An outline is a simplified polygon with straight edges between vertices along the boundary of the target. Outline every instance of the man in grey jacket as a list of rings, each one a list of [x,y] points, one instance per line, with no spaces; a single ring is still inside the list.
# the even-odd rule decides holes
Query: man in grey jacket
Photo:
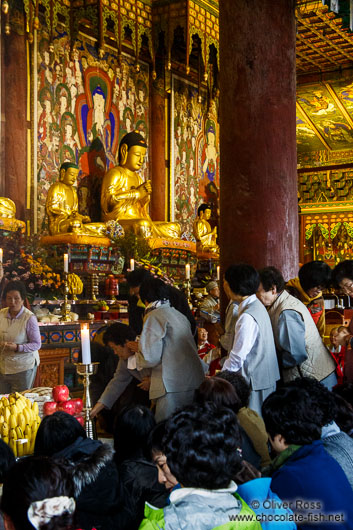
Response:
[[[124,392],[133,379],[137,379],[139,382],[138,387],[148,392],[150,384],[150,379],[151,369],[146,369],[138,371],[136,368],[132,369],[128,368],[128,359],[135,353],[126,345],[130,341],[134,341],[136,337],[135,331],[128,325],[120,323],[115,323],[109,326],[103,337],[104,343],[112,348],[114,352],[119,358],[119,362],[114,375],[106,387],[103,393],[90,413],[92,418],[105,408],[111,409],[116,401]]]

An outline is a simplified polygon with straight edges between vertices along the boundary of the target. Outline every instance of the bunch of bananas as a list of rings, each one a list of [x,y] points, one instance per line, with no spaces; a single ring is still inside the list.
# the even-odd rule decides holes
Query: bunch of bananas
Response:
[[[38,404],[33,402],[17,392],[8,396],[0,398],[0,434],[3,441],[8,444],[14,453],[15,457],[19,457],[33,453],[36,434],[41,420],[38,413]]]
[[[68,283],[69,293],[75,296],[82,293],[83,289],[83,283],[79,276],[71,272],[68,276]]]

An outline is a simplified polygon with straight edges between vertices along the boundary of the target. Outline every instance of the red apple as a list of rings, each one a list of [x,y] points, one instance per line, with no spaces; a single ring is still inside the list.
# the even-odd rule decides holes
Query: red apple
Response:
[[[54,401],[44,402],[43,411],[45,416],[50,415],[57,411],[57,403]]]
[[[67,401],[69,398],[69,390],[67,386],[65,385],[58,385],[53,388],[52,394],[53,392],[53,399],[57,402]]]
[[[83,408],[83,402],[81,398],[75,398],[70,401],[74,402],[75,406],[75,414],[80,414],[82,412]]]
[[[83,417],[81,416],[75,416],[75,417],[77,420],[81,425],[81,426],[85,427],[85,422]]]
[[[63,401],[58,403],[57,411],[58,410],[59,410],[67,413],[71,415],[74,415],[75,413],[75,404],[70,400],[68,401]]]

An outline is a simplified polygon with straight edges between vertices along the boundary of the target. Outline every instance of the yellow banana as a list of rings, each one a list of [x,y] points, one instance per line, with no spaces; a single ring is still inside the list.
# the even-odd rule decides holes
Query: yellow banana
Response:
[[[4,421],[1,427],[1,432],[2,438],[6,437],[7,435],[7,438],[9,434],[9,430],[8,423],[6,421]]]
[[[11,439],[17,440],[17,435],[15,429],[11,428],[10,430],[9,437]]]
[[[14,439],[10,439],[8,444],[10,448],[11,448],[13,452],[15,457],[17,457],[17,449],[16,445],[17,445],[15,440]]]
[[[10,405],[9,401],[7,397],[2,397],[1,399],[3,403],[4,408],[5,407],[8,407]]]
[[[23,447],[23,454],[26,455],[30,454],[30,440],[29,442],[28,438],[26,442],[24,442]]]
[[[31,428],[29,424],[27,424],[24,431],[24,437],[28,439],[29,442],[32,438],[32,432]]]
[[[35,437],[33,437],[29,445],[28,454],[33,454],[34,452],[35,441]]]
[[[32,407],[32,401],[30,399],[26,398],[26,401],[27,405],[29,408],[30,410]]]
[[[22,430],[24,430],[26,425],[26,421],[25,417],[23,413],[19,413],[17,417],[17,424],[20,426]]]
[[[9,400],[9,404],[12,405],[16,403],[16,400],[14,396],[12,395],[10,395],[8,399]]]
[[[0,415],[0,424],[4,422],[5,420],[4,416],[2,415]]]
[[[9,419],[9,423],[10,429],[15,429],[17,425],[17,415],[11,414]]]
[[[22,412],[24,408],[24,406],[21,400],[17,400],[16,402],[16,406],[18,410],[18,412]]]
[[[32,410],[36,416],[39,414],[38,404],[37,402],[33,402],[32,409]]]
[[[22,439],[24,438],[24,434],[22,428],[19,426],[17,426],[15,430],[17,435],[17,439]]]
[[[17,455],[18,457],[22,457],[24,454],[24,443],[20,442],[17,442]]]
[[[35,420],[32,424],[31,431],[32,429],[32,436],[35,437],[38,427],[37,423]]]
[[[26,406],[23,410],[23,416],[24,414],[26,424],[32,423],[31,422],[32,419],[31,414],[27,407]]]
[[[11,414],[10,409],[11,408],[7,407],[5,409],[5,415],[4,413],[5,419],[5,421],[8,422]]]
[[[2,440],[7,444],[9,444],[9,437],[7,436],[2,436]]]
[[[14,404],[12,404],[10,408],[11,415],[15,415],[17,418],[18,411],[17,406]]]

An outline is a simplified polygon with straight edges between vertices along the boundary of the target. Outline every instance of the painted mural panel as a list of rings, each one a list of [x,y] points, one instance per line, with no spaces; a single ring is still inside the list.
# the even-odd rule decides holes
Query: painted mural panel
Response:
[[[123,135],[136,129],[148,140],[149,128],[149,76],[148,65],[141,64],[140,72],[136,72],[133,59],[126,55],[122,55],[122,61],[119,65],[116,57],[110,53],[106,53],[103,59],[99,59],[95,48],[90,42],[83,40],[77,41],[71,55],[67,35],[64,33],[55,35],[54,44],[54,51],[50,52],[48,36],[43,33],[38,47],[38,133],[37,142],[38,164],[38,227],[45,229],[45,201],[49,187],[57,179],[60,165],[67,160],[79,164],[80,170],[78,181],[81,213],[89,215],[93,221],[100,221],[100,190],[101,180],[106,171],[118,163],[118,145]],[[148,178],[148,160],[142,170],[144,178]]]
[[[172,91],[172,126],[171,135],[172,139],[171,190],[171,199],[172,219],[181,223],[183,237],[191,237],[193,222],[197,214],[198,207],[205,202],[212,205],[212,220],[215,225],[218,219],[219,209],[220,166],[219,159],[219,127],[216,102],[213,102],[211,108],[207,110],[205,93],[202,94],[200,100],[197,87],[178,77],[173,76]]]
[[[353,142],[353,83],[350,83],[345,80],[332,83],[322,83],[315,85],[306,85],[298,88],[297,99],[297,130],[298,152],[313,151],[324,149],[335,151],[340,150],[346,150],[352,148]],[[315,137],[313,136],[311,131],[315,132]]]

